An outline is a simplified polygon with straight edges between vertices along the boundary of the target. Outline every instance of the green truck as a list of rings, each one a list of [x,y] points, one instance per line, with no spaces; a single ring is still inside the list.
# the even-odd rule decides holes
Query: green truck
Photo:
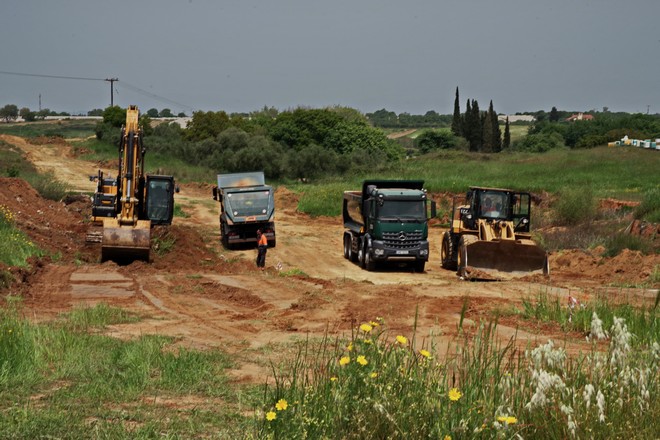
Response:
[[[230,249],[240,244],[256,244],[256,233],[259,228],[267,238],[269,247],[276,247],[276,240],[274,216],[275,212],[273,187],[265,184],[264,172],[249,172],[245,173],[221,174],[217,175],[217,186],[213,187],[213,199],[219,202],[220,206],[219,214],[220,232],[222,242],[225,248]]]
[[[429,257],[428,226],[428,212],[429,202],[423,180],[365,180],[361,191],[345,191],[343,199],[343,219],[344,223],[343,248],[344,257],[370,271],[374,270],[380,262],[404,262],[412,264],[416,271],[423,272]],[[431,217],[436,217],[436,203],[430,201]]]

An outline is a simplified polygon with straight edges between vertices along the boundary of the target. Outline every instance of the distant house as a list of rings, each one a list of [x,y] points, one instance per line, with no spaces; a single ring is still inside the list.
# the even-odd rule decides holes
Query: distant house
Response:
[[[570,122],[578,120],[593,120],[595,116],[588,114],[584,114],[581,112],[572,115],[565,120],[568,122]]]

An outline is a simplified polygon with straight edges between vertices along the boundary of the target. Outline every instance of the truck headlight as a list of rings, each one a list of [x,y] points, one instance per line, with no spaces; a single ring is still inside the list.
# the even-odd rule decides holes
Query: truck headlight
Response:
[[[375,248],[374,253],[376,256],[380,256],[384,255],[384,249],[376,249]]]
[[[424,249],[420,250],[420,255],[424,256],[428,255],[428,249]]]

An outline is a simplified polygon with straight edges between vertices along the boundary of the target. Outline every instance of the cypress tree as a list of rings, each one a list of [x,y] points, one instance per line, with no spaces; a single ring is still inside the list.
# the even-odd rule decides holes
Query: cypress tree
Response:
[[[492,99],[490,105],[488,111],[483,113],[482,118],[482,140],[483,138],[482,147],[482,151],[490,153],[494,151],[493,138],[492,113]]]
[[[476,100],[472,100],[471,111],[472,116],[471,119],[470,136],[468,140],[470,145],[470,151],[480,151],[482,144],[482,131],[481,116],[478,103]]]
[[[505,124],[505,128],[502,143],[502,149],[509,149],[510,147],[510,140],[511,142],[510,133],[509,123],[509,119],[507,116]]]
[[[461,129],[462,135],[469,142],[473,127],[472,118],[473,117],[471,109],[470,101],[468,98],[466,105],[466,110],[463,116],[461,125]]]
[[[452,121],[451,128],[452,133],[457,136],[462,136],[462,129],[461,125],[462,119],[460,111],[459,98],[459,90],[457,86],[456,88],[453,117]]]
[[[498,115],[493,108],[492,100],[491,100],[489,109],[490,123],[492,127],[492,139],[491,143],[493,152],[499,152],[502,150],[502,146],[501,131],[499,125]]]

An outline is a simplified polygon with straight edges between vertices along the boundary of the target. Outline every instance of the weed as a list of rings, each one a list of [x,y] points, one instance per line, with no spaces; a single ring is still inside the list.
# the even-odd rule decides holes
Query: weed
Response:
[[[305,272],[298,268],[293,268],[285,270],[279,272],[279,276],[285,277],[294,276],[308,277],[309,276]]]

